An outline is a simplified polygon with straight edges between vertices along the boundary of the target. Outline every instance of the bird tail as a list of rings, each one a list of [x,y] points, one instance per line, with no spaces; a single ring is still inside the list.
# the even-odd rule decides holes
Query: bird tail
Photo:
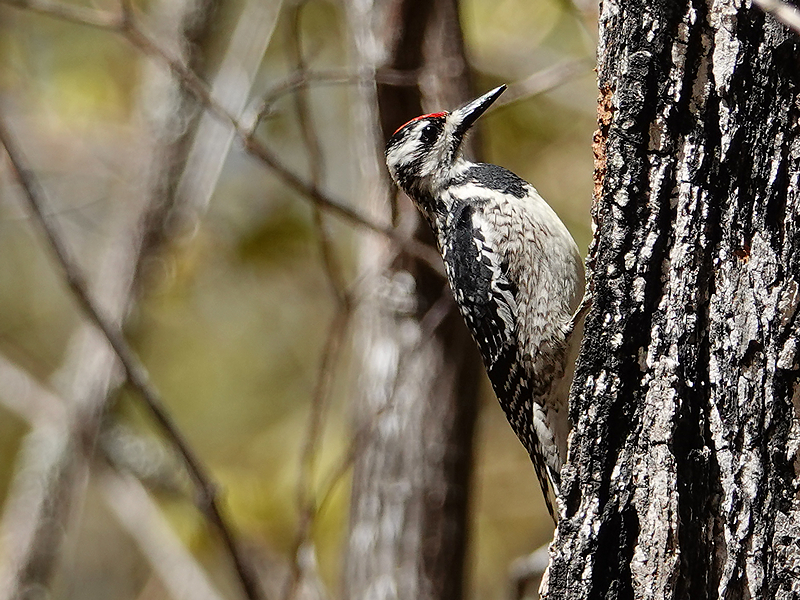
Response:
[[[551,517],[557,526],[559,517],[557,498],[559,494],[560,479],[559,474],[548,467],[541,453],[533,453],[532,458],[536,474],[542,490],[546,506]]]

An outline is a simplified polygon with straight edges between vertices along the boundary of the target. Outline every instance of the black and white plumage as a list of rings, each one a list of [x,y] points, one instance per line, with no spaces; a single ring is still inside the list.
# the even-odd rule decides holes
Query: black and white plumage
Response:
[[[566,458],[567,439],[569,434],[568,393],[582,329],[581,314],[576,313],[584,292],[584,267],[577,246],[563,223],[532,186],[503,167],[467,161],[461,154],[461,143],[468,129],[505,89],[504,85],[450,113],[443,112],[418,117],[399,128],[386,145],[386,162],[392,178],[411,197],[434,231],[454,297],[481,352],[491,383],[510,424],[531,457],[551,514],[557,520],[554,498],[558,493],[560,469]]]

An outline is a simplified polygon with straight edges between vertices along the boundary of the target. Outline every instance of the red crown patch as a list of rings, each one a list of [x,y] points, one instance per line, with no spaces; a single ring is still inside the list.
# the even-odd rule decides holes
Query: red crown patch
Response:
[[[393,135],[400,131],[408,125],[422,119],[429,118],[443,117],[447,115],[447,112],[439,112],[423,115],[418,116],[410,120],[397,128]]]

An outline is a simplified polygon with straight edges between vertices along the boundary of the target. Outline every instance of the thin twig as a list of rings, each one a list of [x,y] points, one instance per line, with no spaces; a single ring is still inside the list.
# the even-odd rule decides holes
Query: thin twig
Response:
[[[37,380],[26,370],[5,356],[0,353],[0,404],[5,408],[34,426],[42,422],[55,423],[64,421],[66,417],[65,405],[57,395]]]
[[[164,584],[176,598],[185,596],[188,591],[193,599],[221,600],[221,596],[213,587],[203,569],[184,547],[141,483],[133,477],[121,475],[106,467],[99,480],[110,508],[124,528],[129,532]],[[0,353],[0,404],[9,409],[34,427],[44,422],[51,423],[63,422],[66,418],[64,401],[27,371]]]
[[[206,572],[182,543],[156,503],[152,499],[142,484],[136,478],[118,474],[107,468],[102,470],[98,482],[107,504],[119,523],[135,541],[142,553],[173,598],[191,598],[195,600],[222,600],[223,596],[214,586]]]
[[[752,0],[763,11],[772,15],[778,20],[793,30],[795,33],[800,34],[800,10],[780,0]]]
[[[536,72],[525,78],[510,85],[508,90],[491,108],[497,108],[528,99],[549,92],[583,74],[590,73],[594,65],[588,58],[563,62]]]
[[[121,15],[61,2],[54,2],[50,0],[2,0],[2,3],[7,5],[63,20],[68,22],[106,30],[117,31],[121,30],[124,20]]]
[[[132,0],[120,0],[120,8],[121,12],[120,21],[120,28],[124,30],[132,25],[134,20],[133,4]]]
[[[320,188],[306,182],[282,163],[267,147],[254,138],[242,124],[213,98],[204,82],[187,66],[180,60],[158,45],[139,28],[132,26],[125,30],[126,37],[135,46],[146,54],[161,58],[189,91],[194,94],[210,113],[231,126],[249,154],[257,159],[271,170],[287,185],[318,206],[342,218],[388,237],[409,254],[427,263],[436,272],[443,274],[441,259],[435,249],[414,239],[404,237],[392,227],[378,224],[323,192]]]
[[[248,152],[267,166],[286,184],[321,207],[355,223],[381,233],[387,233],[387,228],[374,223],[343,204],[331,198],[315,186],[308,184],[279,161],[273,153],[257,140],[253,138],[245,127],[213,97],[204,81],[180,59],[158,44],[134,23],[123,31],[129,42],[146,54],[163,60],[186,89],[194,95],[214,116],[230,125]]]
[[[203,465],[177,427],[164,406],[158,390],[151,383],[147,372],[140,360],[113,322],[99,307],[89,293],[87,284],[80,267],[65,243],[58,224],[48,211],[44,193],[33,174],[25,166],[25,162],[2,118],[0,118],[0,141],[9,159],[12,174],[22,188],[24,198],[34,221],[39,225],[50,248],[74,297],[87,317],[102,333],[122,365],[127,381],[139,394],[160,427],[172,442],[185,461],[190,476],[198,492],[197,503],[200,509],[217,529],[232,559],[248,598],[255,600],[261,597],[254,575],[245,564],[230,527],[219,506],[216,489]]]
[[[408,254],[428,264],[434,271],[443,275],[444,271],[438,253],[435,249],[414,239],[402,235],[391,226],[378,224],[302,179],[279,160],[275,154],[253,137],[251,131],[229,112],[213,97],[204,81],[182,61],[160,46],[141,29],[128,13],[126,17],[117,17],[116,24],[106,28],[119,32],[133,45],[146,54],[163,61],[186,89],[195,96],[210,114],[232,127],[246,152],[266,166],[285,184],[319,207],[343,219],[389,238]],[[42,2],[35,0],[36,11],[57,18],[65,18],[60,9],[61,3]],[[72,16],[66,20],[92,26],[106,18],[104,13],[97,11],[87,11],[87,21]],[[32,0],[26,0],[23,4],[16,0],[0,0],[4,4],[27,9]]]
[[[210,92],[232,115],[241,117],[246,107],[264,55],[274,32],[281,10],[282,2],[278,0],[266,3],[261,0],[246,0],[211,85]],[[205,211],[215,190],[222,170],[235,138],[235,133],[233,129],[213,115],[203,111],[175,193],[176,200],[183,205],[184,220],[192,220]]]
[[[372,435],[379,420],[392,406],[391,401],[372,413],[370,418],[359,425],[346,451],[331,471],[325,483],[321,485],[321,492],[315,508],[317,514],[322,513],[332,497],[337,486],[354,463],[355,459],[366,440]],[[425,314],[420,322],[421,339],[417,342],[419,348],[426,341],[431,339],[435,331],[454,307],[452,296],[448,293],[444,293]],[[400,375],[395,381],[392,391],[387,398],[393,398],[399,384]],[[397,366],[396,372],[401,373],[405,367],[405,362],[401,359]],[[415,354],[411,351],[406,356]]]
[[[365,438],[372,434],[378,419],[388,409],[388,405],[374,413],[371,420],[359,427],[353,436],[346,452],[342,456],[335,467],[331,470],[325,483],[321,485],[319,497],[316,508],[318,514],[323,512],[330,501],[337,486],[351,468],[354,462],[356,457],[363,446]]]
[[[196,97],[212,115],[231,126],[248,152],[276,173],[282,181],[323,208],[346,219],[379,233],[391,236],[390,230],[383,226],[373,223],[352,209],[329,197],[316,187],[305,182],[279,161],[276,156],[262,144],[253,138],[248,130],[212,96],[205,82],[179,58],[161,46],[139,27],[129,10],[123,11],[122,16],[117,15],[112,18],[102,11],[90,10],[73,11],[69,5],[42,0],[0,0],[0,3],[19,8],[28,9],[57,18],[96,27],[100,23],[105,24],[105,28],[120,32],[133,45],[147,55],[163,61],[186,89]]]
[[[509,586],[510,596],[512,600],[521,600],[526,597],[527,590],[535,583],[540,581],[547,568],[549,561],[549,543],[543,545],[533,552],[515,559],[509,569]]]
[[[290,600],[294,598],[298,588],[302,574],[301,553],[304,547],[308,546],[317,513],[318,506],[313,489],[313,480],[324,423],[324,417],[336,363],[346,333],[350,315],[349,309],[344,308],[335,315],[330,327],[321,359],[311,403],[305,442],[301,458],[300,473],[297,484],[297,501],[299,516],[299,522],[292,553],[293,559],[287,581],[284,587],[283,600]]]
[[[309,106],[307,87],[296,88],[293,95],[295,110],[309,164],[309,175],[311,187],[318,188],[322,186],[324,175],[324,163],[321,145],[315,130],[313,119]],[[326,276],[339,305],[344,307],[347,303],[341,266],[335,253],[322,210],[317,206],[313,206],[313,220],[316,231],[321,258]],[[304,3],[300,3],[291,8],[291,24],[287,42],[288,52],[297,72],[302,74],[308,71],[302,45],[301,17]]]
[[[337,312],[333,318],[322,355],[310,409],[308,424],[297,485],[297,500],[299,520],[292,556],[292,561],[283,596],[284,600],[293,600],[296,596],[305,565],[304,554],[314,549],[311,538],[317,514],[317,503],[313,488],[313,480],[323,429],[325,412],[336,361],[349,323],[351,303],[345,287],[341,266],[335,253],[324,219],[323,211],[315,206],[313,215],[323,267],[333,293],[337,301]],[[295,109],[309,161],[310,181],[313,188],[319,188],[322,184],[324,168],[320,143],[313,124],[306,86],[298,86],[293,93]],[[302,44],[301,19],[304,4],[300,3],[293,8],[292,23],[288,44],[290,57],[300,78],[304,78],[307,70]]]
[[[401,71],[390,69],[384,69],[370,76],[361,75],[348,68],[338,68],[340,69],[293,71],[288,78],[272,85],[269,91],[265,93],[252,121],[251,132],[272,112],[273,106],[279,99],[286,95],[313,85],[333,86],[338,85],[356,85],[373,82],[383,83],[396,86],[413,86],[418,84],[419,76],[416,71]]]

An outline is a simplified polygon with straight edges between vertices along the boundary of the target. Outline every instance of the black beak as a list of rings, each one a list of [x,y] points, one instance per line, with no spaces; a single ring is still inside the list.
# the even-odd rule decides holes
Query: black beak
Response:
[[[507,85],[502,85],[477,98],[451,113],[450,117],[456,124],[454,134],[459,141],[477,120],[497,99],[507,88]]]

